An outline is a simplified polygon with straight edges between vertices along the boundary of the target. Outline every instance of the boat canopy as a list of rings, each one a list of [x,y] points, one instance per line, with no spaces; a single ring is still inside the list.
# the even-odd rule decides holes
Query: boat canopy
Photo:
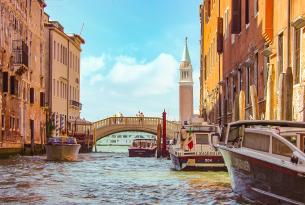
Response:
[[[265,120],[246,120],[242,121],[238,121],[230,123],[230,127],[239,127],[244,125],[245,126],[256,126],[254,125],[261,126],[275,126],[288,127],[292,127],[305,128],[305,122],[299,122],[289,121]]]

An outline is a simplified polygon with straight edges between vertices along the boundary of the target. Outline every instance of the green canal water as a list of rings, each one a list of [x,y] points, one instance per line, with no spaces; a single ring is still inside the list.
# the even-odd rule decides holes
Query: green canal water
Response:
[[[101,150],[108,153],[100,153],[80,154],[78,162],[46,162],[44,156],[25,157],[19,156],[0,160],[0,204],[114,204],[216,204],[246,204],[232,192],[227,172],[178,172],[171,169],[171,161],[152,158],[129,158],[127,152],[127,147],[98,147],[99,152]],[[116,152],[109,152],[114,149]]]

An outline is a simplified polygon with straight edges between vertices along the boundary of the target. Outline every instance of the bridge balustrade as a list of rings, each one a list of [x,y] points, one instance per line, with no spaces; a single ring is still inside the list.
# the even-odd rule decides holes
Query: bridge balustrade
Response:
[[[161,126],[163,123],[161,122],[163,122],[162,118],[154,117],[108,117],[108,118],[98,121],[94,123],[93,124],[99,135],[103,135],[103,136],[98,136],[98,138],[104,137],[104,134],[105,135],[119,130],[132,130],[133,128],[136,130],[148,131],[156,134],[157,128],[157,126],[160,122]],[[173,133],[178,131],[180,127],[180,123],[178,122],[171,121],[167,121],[166,126],[167,132],[170,137],[173,137]]]

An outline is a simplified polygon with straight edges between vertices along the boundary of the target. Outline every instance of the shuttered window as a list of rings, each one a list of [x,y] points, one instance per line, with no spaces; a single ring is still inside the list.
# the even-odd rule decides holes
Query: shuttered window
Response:
[[[281,74],[283,71],[283,33],[281,33],[280,35],[279,33],[278,40],[278,76],[277,76],[279,80],[280,73]]]
[[[2,89],[4,93],[7,92],[8,92],[8,72],[3,72],[3,89]]]
[[[11,95],[15,95],[16,94],[15,81],[15,76],[10,76],[10,93]]]
[[[250,13],[249,4],[249,0],[245,0],[245,24],[249,24],[250,22],[250,16],[249,11]]]
[[[40,106],[43,107],[45,106],[45,93],[44,92],[40,92]]]
[[[218,17],[218,23],[217,21],[218,26],[217,31],[217,51],[218,53],[222,53],[223,51],[223,19],[222,17]]]
[[[295,29],[295,33],[294,44],[295,44],[294,49],[294,56],[295,64],[294,68],[295,68],[294,80],[294,84],[299,84],[300,82],[300,51],[300,47],[301,43],[300,38],[301,40],[300,35],[301,33],[299,28],[297,29]]]
[[[235,34],[239,34],[241,31],[241,0],[232,0],[232,32],[230,33]]]
[[[211,4],[211,0],[206,0],[205,7],[205,15],[206,19],[205,17],[206,22],[208,22],[210,17]]]
[[[30,103],[33,104],[34,104],[35,98],[35,93],[34,88],[30,88]]]

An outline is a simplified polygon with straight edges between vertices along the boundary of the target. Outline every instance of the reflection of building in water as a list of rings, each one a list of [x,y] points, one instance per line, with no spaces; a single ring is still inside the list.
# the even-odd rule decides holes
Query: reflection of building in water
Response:
[[[107,146],[111,145],[122,146],[127,146],[131,145],[133,140],[136,139],[156,139],[156,136],[152,134],[141,132],[121,132],[119,133],[113,134],[102,139],[97,142],[97,145],[100,146]]]

